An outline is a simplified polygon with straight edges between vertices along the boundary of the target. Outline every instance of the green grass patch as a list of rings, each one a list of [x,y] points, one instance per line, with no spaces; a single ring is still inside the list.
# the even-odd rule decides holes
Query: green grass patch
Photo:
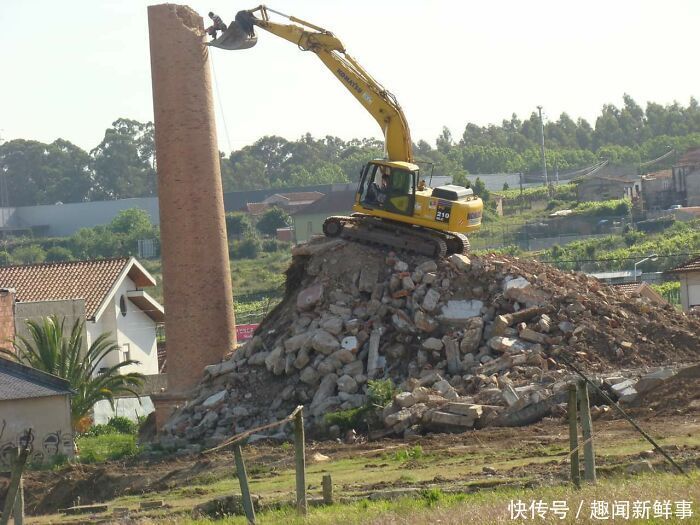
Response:
[[[77,442],[79,453],[79,459],[81,463],[94,463],[125,458],[136,455],[139,451],[139,447],[137,444],[137,436],[130,434],[111,433],[95,436],[82,436],[77,438]]]

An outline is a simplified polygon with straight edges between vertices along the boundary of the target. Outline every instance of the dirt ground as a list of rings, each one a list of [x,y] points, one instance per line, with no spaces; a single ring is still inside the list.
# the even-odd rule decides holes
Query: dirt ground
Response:
[[[348,445],[334,442],[307,443],[307,474],[312,492],[319,491],[321,472],[332,472],[336,493],[340,497],[363,497],[380,490],[419,487],[470,492],[505,485],[526,487],[564,483],[568,475],[568,429],[562,419],[546,419],[538,424],[521,428],[492,428],[460,434],[429,435],[410,443],[393,440]],[[72,465],[56,471],[28,472],[25,479],[25,496],[28,515],[54,515],[37,518],[39,522],[66,520],[53,513],[74,504],[109,502],[115,506],[130,506],[144,500],[163,499],[173,513],[188,512],[193,506],[219,496],[239,491],[232,454],[225,452],[184,457],[174,457],[158,461],[133,460],[92,465]],[[598,476],[624,475],[638,463],[645,467],[649,461],[656,471],[671,471],[672,467],[624,420],[613,419],[594,421]],[[288,445],[257,443],[243,448],[253,493],[260,494],[268,504],[291,499],[294,484],[293,447]],[[682,414],[655,415],[647,409],[641,412],[640,425],[657,439],[684,468],[694,470],[700,468],[700,410],[686,411]]]

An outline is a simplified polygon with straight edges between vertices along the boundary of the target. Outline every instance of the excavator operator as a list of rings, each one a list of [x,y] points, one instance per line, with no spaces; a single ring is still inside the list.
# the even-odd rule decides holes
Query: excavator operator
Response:
[[[222,32],[227,30],[227,26],[219,16],[212,12],[207,13],[209,17],[214,23],[205,30],[213,39],[217,39],[217,31],[222,31]]]

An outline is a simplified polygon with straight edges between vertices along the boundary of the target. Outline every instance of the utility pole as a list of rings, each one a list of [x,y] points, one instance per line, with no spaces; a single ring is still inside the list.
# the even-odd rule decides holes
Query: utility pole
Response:
[[[542,105],[537,106],[541,127],[541,153],[543,174],[544,182],[545,186],[549,187],[547,170],[545,153],[544,134],[544,127],[542,115]]]

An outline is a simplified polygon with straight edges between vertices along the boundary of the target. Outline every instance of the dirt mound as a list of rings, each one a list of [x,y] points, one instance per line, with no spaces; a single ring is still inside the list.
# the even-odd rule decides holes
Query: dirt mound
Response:
[[[338,240],[323,240],[297,247],[287,277],[287,296],[259,327],[255,337],[228,360],[208,367],[190,402],[165,424],[165,439],[217,442],[239,431],[280,419],[301,403],[311,431],[329,430],[323,420],[326,413],[368,406],[368,382],[373,379],[391,379],[400,392],[380,415],[379,424],[386,434],[420,432],[425,429],[457,430],[494,424],[525,424],[546,415],[565,393],[569,374],[559,357],[563,355],[591,373],[679,362],[696,362],[700,357],[700,323],[669,307],[657,307],[640,296],[625,295],[581,273],[563,272],[539,262],[498,255],[472,256],[455,255],[439,260],[401,254]]]
[[[696,365],[681,370],[676,374],[662,382],[654,388],[638,396],[630,406],[652,411],[656,414],[673,415],[700,411],[700,365]]]

